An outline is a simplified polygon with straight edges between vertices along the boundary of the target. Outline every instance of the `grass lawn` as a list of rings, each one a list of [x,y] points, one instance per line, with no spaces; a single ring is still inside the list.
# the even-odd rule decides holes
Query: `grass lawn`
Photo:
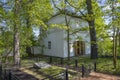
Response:
[[[114,59],[108,58],[98,58],[97,60],[93,60],[88,57],[83,56],[81,57],[74,57],[70,59],[72,60],[68,61],[67,59],[62,60],[64,61],[64,65],[63,63],[64,66],[68,65],[71,66],[75,66],[75,60],[78,60],[78,66],[81,66],[83,63],[86,67],[87,66],[91,64],[92,66],[94,62],[97,62],[97,71],[99,72],[111,74],[118,75],[120,75],[120,67],[119,69],[120,65],[120,59],[117,60],[117,67],[115,70],[114,68],[112,64],[113,64],[112,60]],[[55,66],[50,67],[45,69],[40,69],[36,71],[32,70],[34,71],[33,74],[37,74],[36,73],[39,75],[40,75],[39,72],[43,72],[45,74],[50,75],[54,75],[59,73],[65,69],[63,68]],[[23,59],[22,62],[22,67],[28,69],[26,68],[32,67],[34,62],[38,61],[42,61],[49,62],[49,58],[47,57],[48,58],[44,57],[40,57],[40,59],[34,59],[36,58],[32,59],[32,58],[27,59]],[[60,64],[60,59],[58,58],[53,58],[52,61],[52,63],[56,64]]]
[[[33,65],[36,61],[36,59],[23,59],[22,62],[22,66],[21,70],[36,77],[37,78],[42,79],[48,76],[46,76],[46,75],[50,75],[50,76],[58,74],[62,72],[65,72],[65,68],[60,67],[52,65],[52,66],[48,68],[36,69],[33,68]],[[69,73],[69,78],[72,78],[76,76],[76,73],[75,72],[70,70],[69,72],[70,74]],[[47,59],[48,58],[43,58],[43,59],[39,61],[41,62],[43,61],[46,62],[44,61],[49,62]],[[44,74],[45,74],[45,75],[44,75]]]
[[[105,58],[101,58],[96,61],[98,61],[97,66],[97,71],[109,74],[118,75],[120,75],[120,59],[117,60],[117,64],[116,69],[114,69],[113,62],[112,60],[114,59],[108,58],[109,59]]]

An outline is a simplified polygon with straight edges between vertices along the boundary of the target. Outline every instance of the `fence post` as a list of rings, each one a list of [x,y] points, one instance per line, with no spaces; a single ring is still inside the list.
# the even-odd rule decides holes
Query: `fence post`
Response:
[[[9,80],[12,80],[12,77],[11,70],[9,70]]]
[[[61,58],[60,62],[61,60],[61,64],[63,64],[63,58]]]
[[[2,64],[0,64],[0,79],[2,80]]]
[[[35,58],[36,63],[37,62],[37,58]]]
[[[40,61],[40,57],[38,57],[38,63]]]
[[[84,77],[85,73],[85,68],[83,64],[82,65],[82,77]]]
[[[7,70],[5,68],[4,70],[4,80],[6,80],[7,76],[7,72],[6,74]]]
[[[94,62],[94,71],[96,71],[96,62]]]
[[[37,57],[36,59],[38,60],[35,62],[39,62],[39,58]]]
[[[21,66],[21,58],[19,61],[19,69]]]
[[[50,55],[50,63],[52,63],[52,57]]]
[[[65,80],[69,80],[68,75],[68,70],[66,68],[65,73]]]
[[[79,61],[75,60],[75,65],[76,69],[78,66],[78,62]]]

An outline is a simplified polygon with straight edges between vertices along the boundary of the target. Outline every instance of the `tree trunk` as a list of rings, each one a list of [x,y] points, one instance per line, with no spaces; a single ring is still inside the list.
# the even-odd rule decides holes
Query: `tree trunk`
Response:
[[[92,1],[90,0],[86,0],[86,2],[88,14],[91,19],[92,20],[88,20],[89,27],[90,33],[91,47],[91,59],[97,59],[98,57],[98,47],[96,37],[95,23],[95,19],[90,16],[93,15],[92,8]]]
[[[69,40],[70,36],[69,32],[70,34],[69,30],[69,26],[70,18],[68,21],[67,16],[65,11],[65,23],[68,29],[67,30],[67,44],[68,50],[67,48],[68,54],[68,62],[70,59],[70,38]],[[66,0],[65,1],[65,9],[66,7]]]
[[[113,64],[114,68],[116,68],[117,60],[117,53],[116,55],[117,51],[117,36],[118,32],[117,34],[118,31],[115,29],[117,29],[114,24],[112,24],[113,30]],[[112,21],[114,21],[116,17],[114,14],[115,10],[114,12],[115,8],[114,6],[115,4],[114,0],[112,2]]]
[[[116,60],[115,53],[116,55],[115,44],[115,28],[113,26],[113,65],[115,69],[116,67]]]
[[[14,39],[13,43],[14,47],[13,45],[14,49],[13,48],[14,57],[13,55],[14,58],[14,65],[19,66],[20,61],[20,57],[19,46],[19,40],[20,42],[19,37],[19,28],[20,26],[19,15],[20,1],[21,0],[15,0],[15,5],[14,14],[15,18],[14,25]]]
[[[67,19],[67,16],[65,14],[65,19],[66,25],[68,29],[67,30],[67,41],[68,53],[68,60],[70,60],[70,41],[69,37],[70,39],[69,30],[69,23]]]
[[[70,60],[70,42],[69,35],[70,37],[69,32],[69,28],[67,31],[67,40],[68,52],[68,60]],[[68,28],[68,25],[67,26]]]
[[[120,49],[120,28],[119,31],[119,36],[118,34],[119,38],[119,51]]]
[[[115,41],[115,59],[116,63],[115,67],[116,69],[117,62],[117,58],[118,48],[118,44],[117,46],[118,42],[119,29],[117,28],[116,32]]]
[[[113,64],[114,68],[116,68],[117,62],[117,44],[118,42],[117,43],[118,39],[119,30],[118,27],[116,31],[115,27],[113,27]]]
[[[6,53],[7,53],[5,56],[5,65],[7,63],[7,59],[9,54],[11,53],[12,49],[11,47],[9,50],[8,48]]]
[[[15,26],[14,29],[14,33],[15,31],[14,36],[14,63],[15,65],[19,65],[20,58],[19,45],[19,33],[17,29],[18,26]]]

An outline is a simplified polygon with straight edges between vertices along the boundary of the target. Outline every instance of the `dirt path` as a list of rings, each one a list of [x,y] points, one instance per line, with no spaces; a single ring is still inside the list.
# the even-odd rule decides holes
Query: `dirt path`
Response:
[[[89,74],[91,75],[87,78],[80,79],[83,80],[120,80],[120,77],[106,74],[93,72]],[[76,78],[76,80],[77,80],[77,79]]]

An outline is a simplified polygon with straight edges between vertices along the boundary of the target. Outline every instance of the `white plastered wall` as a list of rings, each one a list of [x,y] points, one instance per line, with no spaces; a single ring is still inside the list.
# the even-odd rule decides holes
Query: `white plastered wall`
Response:
[[[45,55],[53,56],[58,57],[64,57],[64,53],[63,49],[64,43],[64,38],[63,34],[64,36],[64,31],[62,29],[54,28],[56,29],[52,29],[48,31],[48,35],[47,36],[44,40],[45,47],[44,52]],[[63,19],[62,21],[63,18],[58,16],[57,17],[50,19],[51,20],[47,23],[50,24],[58,24],[63,23]],[[48,49],[48,41],[51,41],[51,49]]]
[[[90,39],[89,30],[85,31],[80,31],[77,33],[73,35],[70,35],[70,56],[75,56],[75,55],[74,51],[75,53],[73,46],[74,42],[77,41],[77,37],[81,37],[84,42],[85,40],[85,54],[90,54],[91,50],[90,43]],[[69,21],[71,21],[70,26],[71,24],[71,28],[75,29],[84,27],[88,27],[88,26],[87,22],[77,19],[74,18]],[[65,40],[64,41],[64,57],[67,57],[68,55],[68,49],[67,44],[67,40]],[[66,39],[67,37],[67,33],[65,30],[64,34],[65,32],[64,37]]]
[[[44,54],[46,55],[60,57],[67,57],[68,55],[68,51],[67,42],[66,37],[67,39],[67,32],[65,30],[57,29],[58,28],[50,30],[48,36],[45,38],[44,43],[46,47],[44,50]],[[91,51],[90,46],[90,38],[89,31],[80,31],[80,32],[74,35],[70,35],[71,40],[70,43],[70,56],[74,56],[74,50],[73,45],[74,41],[78,40],[75,38],[79,37],[77,36],[82,37],[82,40],[85,41],[85,54],[90,54],[90,49]],[[88,27],[88,24],[85,22],[81,20],[74,18],[66,17],[69,19],[68,22],[70,19],[70,24],[72,28]],[[53,17],[53,18],[49,20],[48,24],[65,24],[65,17],[63,15],[59,15],[55,17]],[[51,41],[51,49],[48,49],[48,41]]]

